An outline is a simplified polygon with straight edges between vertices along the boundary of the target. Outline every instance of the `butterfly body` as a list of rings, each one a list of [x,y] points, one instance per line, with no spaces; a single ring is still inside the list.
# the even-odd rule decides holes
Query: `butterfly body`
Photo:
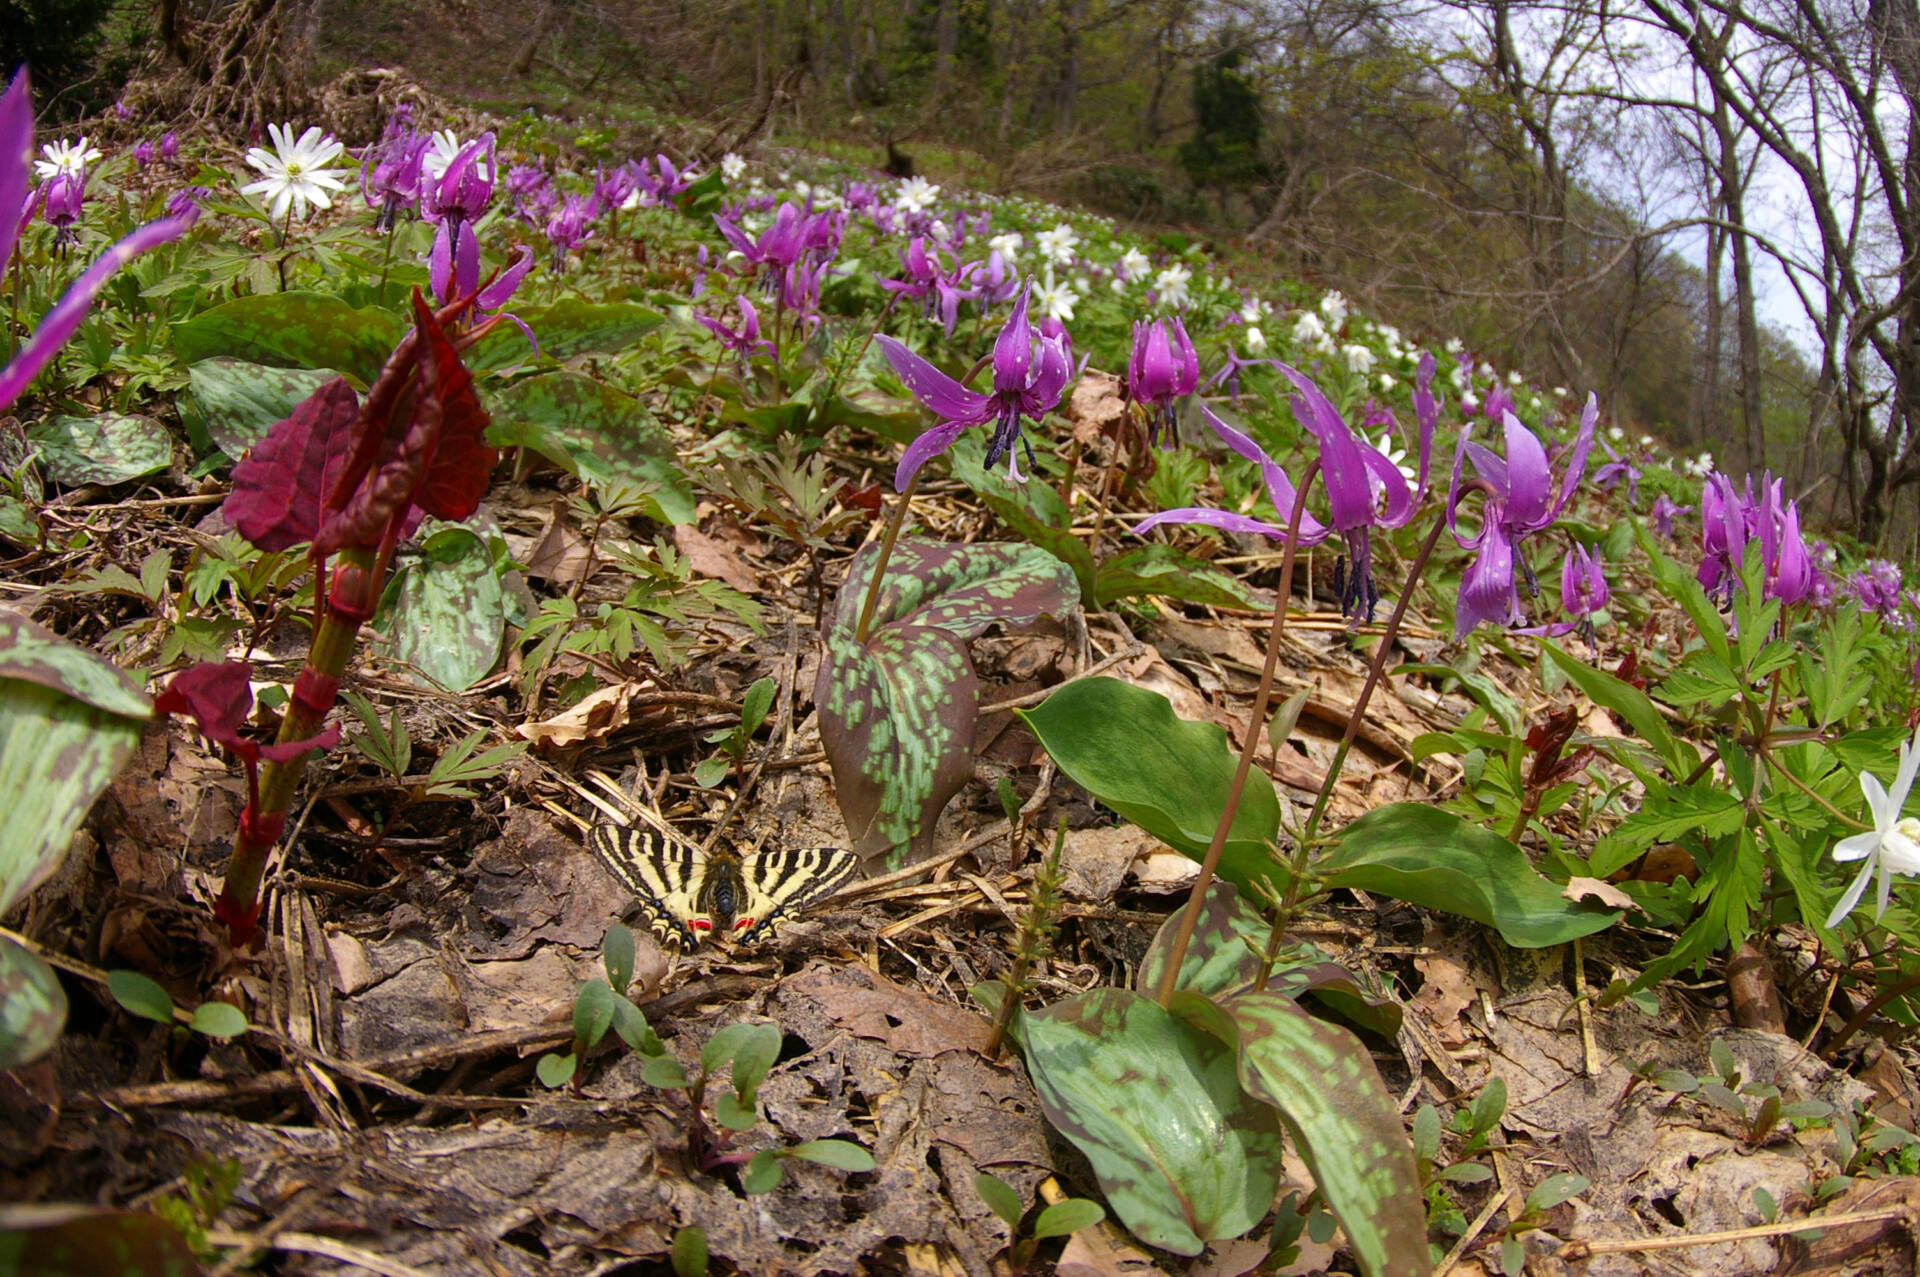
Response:
[[[715,935],[730,936],[735,944],[753,944],[770,937],[776,925],[835,893],[858,872],[860,861],[852,852],[832,848],[761,851],[744,855],[723,849],[704,852],[683,837],[664,828],[606,823],[591,828],[587,845],[641,904],[651,930],[664,942],[688,951]]]

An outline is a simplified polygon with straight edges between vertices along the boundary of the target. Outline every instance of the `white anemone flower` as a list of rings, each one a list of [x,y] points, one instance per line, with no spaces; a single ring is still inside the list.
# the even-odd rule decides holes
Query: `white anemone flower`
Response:
[[[1913,741],[1902,744],[1893,789],[1889,792],[1873,774],[1862,771],[1859,780],[1873,819],[1874,829],[1842,839],[1833,849],[1834,860],[1843,862],[1864,858],[1865,863],[1825,923],[1832,929],[1857,905],[1870,880],[1878,876],[1876,920],[1889,905],[1892,874],[1912,875],[1920,872],[1920,819],[1901,815],[1920,766],[1920,731]]]
[[[1069,225],[1062,223],[1049,230],[1039,232],[1036,237],[1037,250],[1045,262],[1064,265],[1071,263],[1080,240],[1078,233]]]
[[[1443,348],[1446,353],[1457,355],[1463,350],[1464,346],[1462,339],[1455,337],[1451,337],[1446,342]]]
[[[1080,298],[1069,281],[1055,282],[1050,269],[1043,280],[1034,286],[1031,299],[1033,307],[1043,317],[1049,317],[1065,322],[1072,320],[1075,307]]]
[[[1330,328],[1336,331],[1344,324],[1348,315],[1348,302],[1342,293],[1336,290],[1328,292],[1321,300],[1319,308],[1327,320]]]
[[[1349,369],[1354,372],[1363,375],[1371,371],[1376,361],[1376,353],[1364,345],[1348,344],[1342,348],[1341,354]]]
[[[1136,247],[1130,247],[1118,260],[1116,267],[1128,280],[1140,279],[1151,267],[1150,259]]]
[[[924,177],[915,176],[902,183],[893,201],[895,208],[904,213],[922,213],[934,203],[941,189],[939,185],[928,182]]]
[[[1155,287],[1165,305],[1176,307],[1184,306],[1189,300],[1188,286],[1192,276],[1192,270],[1176,262],[1163,270],[1155,277]]]
[[[1248,298],[1238,312],[1243,324],[1254,325],[1260,321],[1264,312],[1262,302],[1257,298]]]
[[[1261,328],[1255,325],[1249,324],[1245,326],[1243,337],[1243,345],[1248,352],[1255,355],[1264,354],[1267,348],[1267,341]]]
[[[37,176],[44,181],[63,174],[72,177],[82,177],[88,164],[102,157],[102,151],[90,145],[88,137],[82,135],[76,143],[63,139],[44,144],[41,149],[45,158],[33,161]]]
[[[1508,375],[1508,380],[1510,385],[1517,386],[1521,384],[1523,379],[1522,374],[1517,370],[1511,370]]]
[[[1296,318],[1291,330],[1291,335],[1295,344],[1303,347],[1315,345],[1325,340],[1328,335],[1327,330],[1319,316],[1312,311],[1302,311]]]
[[[989,252],[998,252],[1001,256],[1003,263],[1010,267],[1017,262],[1019,253],[1024,245],[1024,237],[1019,231],[1009,231],[991,237],[988,242]]]
[[[723,178],[728,184],[738,181],[746,169],[746,160],[735,152],[730,151],[723,155],[719,163]]]
[[[253,147],[245,155],[245,162],[265,176],[241,188],[243,193],[259,195],[269,206],[270,216],[276,220],[285,216],[290,208],[304,221],[310,204],[323,210],[331,205],[330,191],[344,190],[339,170],[328,170],[325,166],[341,154],[344,145],[315,125],[308,128],[296,139],[292,125],[268,125],[275,150]]]

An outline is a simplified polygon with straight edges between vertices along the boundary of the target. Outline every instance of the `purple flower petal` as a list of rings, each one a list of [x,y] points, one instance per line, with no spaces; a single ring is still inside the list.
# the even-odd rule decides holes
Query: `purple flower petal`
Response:
[[[1202,403],[1201,410],[1203,417],[1234,453],[1258,465],[1270,499],[1283,522],[1289,518],[1296,499],[1296,490],[1286,474],[1254,440],[1226,423]],[[1309,513],[1303,512],[1301,523],[1301,540],[1303,544],[1317,544],[1330,534],[1331,529],[1321,524]]]
[[[1552,477],[1546,452],[1538,437],[1513,414],[1507,412],[1504,416],[1508,486],[1508,518],[1511,525],[1523,531],[1536,531],[1552,521]]]
[[[523,245],[516,261],[478,294],[477,303],[482,308],[490,310],[499,308],[507,303],[530,269],[533,261],[533,252],[531,248]]]
[[[968,389],[894,338],[883,334],[874,339],[902,382],[917,400],[945,421],[975,424],[986,420],[991,415],[988,395]]]
[[[1295,414],[1319,442],[1322,481],[1328,495],[1333,526],[1345,531],[1372,525],[1374,514],[1374,498],[1362,449],[1345,420],[1312,380],[1290,366],[1280,362],[1276,366],[1294,384],[1297,393],[1291,398]]]
[[[21,211],[26,203],[31,177],[30,157],[34,130],[34,119],[26,69],[21,67],[0,103],[0,268],[8,262],[24,217]]]
[[[895,485],[896,491],[903,491],[921,466],[934,457],[946,451],[964,430],[977,423],[957,421],[943,421],[924,431],[907,447],[896,470]]]
[[[1195,524],[1247,535],[1262,535],[1278,541],[1286,540],[1286,529],[1284,525],[1271,523],[1242,514],[1205,507],[1190,507],[1159,512],[1139,522],[1130,530],[1137,535],[1166,524]],[[1302,544],[1315,544],[1302,536]]]
[[[1490,526],[1491,535],[1484,535],[1477,554],[1463,574],[1456,610],[1455,641],[1459,641],[1484,621],[1503,627],[1521,622],[1514,576],[1513,546],[1507,537]]]

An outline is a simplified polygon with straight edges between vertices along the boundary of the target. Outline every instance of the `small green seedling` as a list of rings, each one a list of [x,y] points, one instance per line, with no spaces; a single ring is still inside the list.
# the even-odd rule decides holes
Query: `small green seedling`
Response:
[[[991,1211],[1008,1226],[1010,1233],[1008,1259],[1014,1277],[1022,1277],[1031,1263],[1040,1242],[1052,1237],[1063,1237],[1101,1222],[1106,1216],[1105,1209],[1098,1203],[1087,1199],[1067,1198],[1044,1208],[1035,1220],[1031,1234],[1023,1239],[1020,1234],[1026,1207],[1017,1191],[1005,1181],[981,1171],[974,1176],[974,1187]]]
[[[175,1006],[169,994],[154,980],[137,972],[122,969],[107,972],[108,989],[117,1003],[131,1014],[168,1025],[175,1023]],[[211,1001],[199,1005],[192,1012],[186,1027],[205,1036],[226,1040],[238,1037],[248,1032],[249,1025],[245,1015],[239,1008],[225,1002]]]
[[[751,685],[744,696],[740,721],[734,728],[711,733],[706,737],[707,743],[718,745],[718,752],[696,764],[693,774],[696,781],[702,788],[711,788],[719,783],[743,761],[754,735],[765,721],[779,685],[772,678],[763,677]]]
[[[615,922],[603,942],[603,961],[607,974],[606,981],[595,977],[582,983],[573,1006],[574,1044],[568,1054],[547,1053],[537,1062],[536,1073],[544,1085],[555,1089],[572,1082],[576,1095],[579,1091],[577,1072],[584,1055],[601,1041],[611,1027],[630,1048],[648,1058],[648,1067],[663,1059],[678,1067],[637,1006],[622,993],[631,982],[636,950],[631,931]]]

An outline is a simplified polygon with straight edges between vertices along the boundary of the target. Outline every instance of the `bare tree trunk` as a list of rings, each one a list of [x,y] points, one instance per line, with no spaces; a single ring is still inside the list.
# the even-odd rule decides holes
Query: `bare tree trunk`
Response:
[[[557,5],[551,0],[546,1],[536,15],[533,26],[527,38],[509,65],[508,73],[516,78],[524,78],[530,74],[540,46],[550,32],[557,16]]]

